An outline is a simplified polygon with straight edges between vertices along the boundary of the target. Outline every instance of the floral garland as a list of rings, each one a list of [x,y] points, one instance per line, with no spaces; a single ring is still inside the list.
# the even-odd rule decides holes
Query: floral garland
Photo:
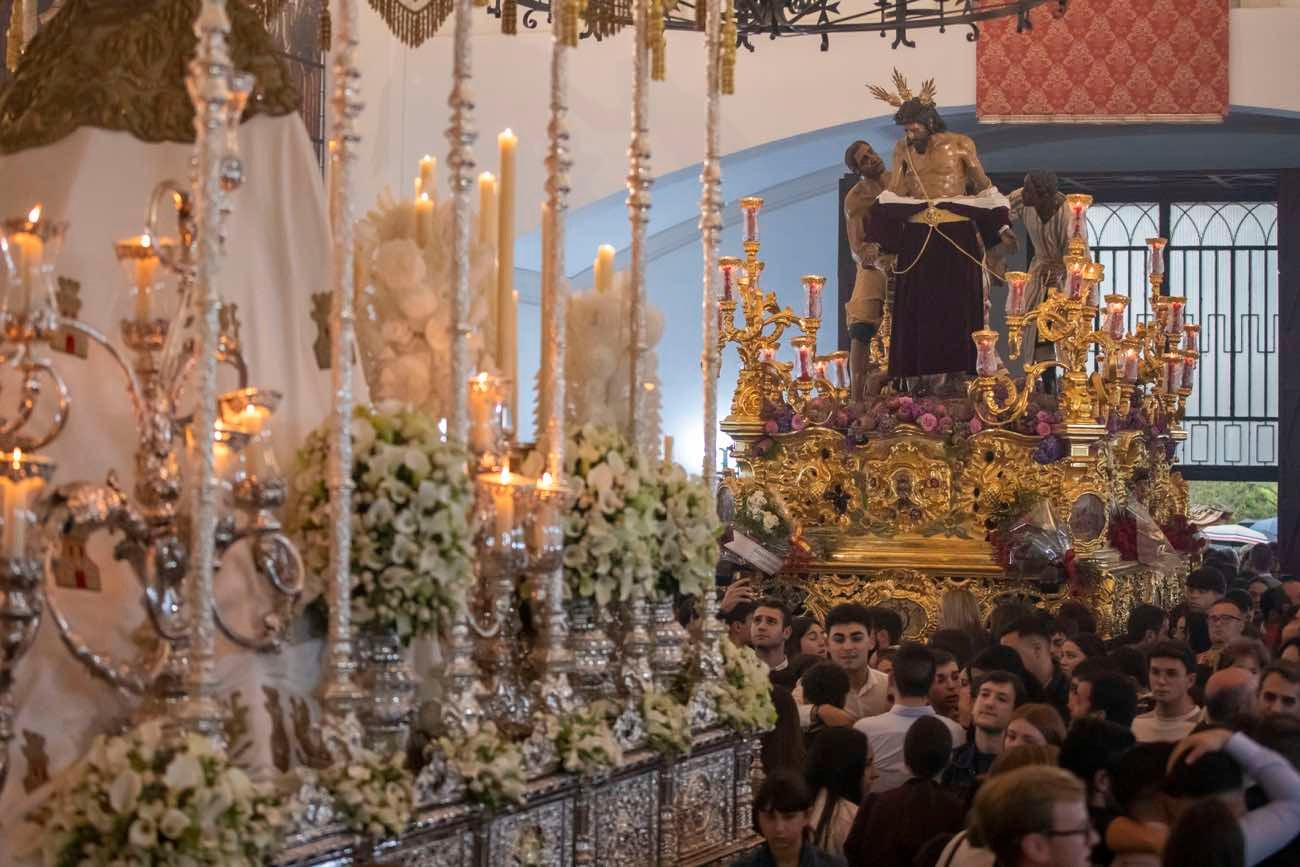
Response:
[[[680,465],[664,462],[659,467],[656,481],[660,491],[660,528],[657,536],[658,590],[661,595],[681,594],[698,596],[713,587],[718,551],[717,543],[722,531],[713,497],[708,487],[702,481],[690,479]]]
[[[432,634],[462,607],[472,580],[472,531],[474,491],[468,472],[466,452],[443,442],[433,419],[419,410],[389,402],[376,408],[356,407],[351,428],[353,441],[352,616],[357,622],[395,630],[403,641]],[[299,453],[293,521],[302,541],[302,554],[314,584],[306,595],[309,600],[321,594],[330,556],[330,517],[327,472],[329,432],[325,424],[310,434]]]
[[[334,797],[340,813],[351,831],[377,839],[399,836],[410,822],[414,803],[414,778],[406,768],[405,755],[397,751],[386,758],[367,750],[362,750],[349,762],[332,765],[321,772],[321,783]]]
[[[760,660],[751,648],[737,646],[730,641],[723,641],[724,673],[717,696],[717,709],[722,721],[735,731],[748,734],[770,730],[776,723],[777,713],[771,697],[771,688],[767,665]]]
[[[526,789],[526,774],[523,753],[519,745],[501,736],[493,722],[487,722],[467,737],[454,741],[445,737],[438,741],[449,762],[466,782],[467,792],[472,799],[492,809],[523,802]]]
[[[788,508],[778,495],[764,487],[751,483],[742,483],[738,488],[735,503],[734,525],[739,530],[765,547],[782,550],[788,550],[793,530]]]
[[[96,736],[87,755],[69,770],[47,802],[32,816],[33,848],[26,855],[40,855],[44,865],[148,865],[154,867],[193,865],[260,865],[269,862],[290,823],[283,804],[270,787],[252,782],[209,738],[191,734],[174,744],[164,742],[161,723],[155,720],[119,737]]]
[[[564,771],[589,776],[619,768],[624,762],[623,753],[613,734],[609,720],[610,709],[607,702],[599,702],[564,714],[547,714],[540,721],[547,736],[553,744]]]
[[[1200,531],[1200,527],[1192,523],[1184,514],[1174,514],[1161,528],[1174,550],[1182,554],[1196,554],[1202,551],[1206,546],[1206,540]]]
[[[1122,510],[1112,515],[1110,519],[1108,536],[1110,545],[1119,552],[1121,559],[1135,562],[1138,558],[1137,535],[1137,522],[1135,516],[1127,510]]]
[[[692,738],[687,705],[680,702],[671,694],[657,690],[647,690],[643,696],[641,708],[645,723],[647,742],[651,748],[666,756],[678,756],[690,753]]]
[[[564,566],[569,592],[582,598],[594,597],[599,605],[629,600],[637,589],[650,593],[657,578],[656,561],[661,529],[655,515],[661,504],[658,486],[642,472],[638,456],[621,435],[615,431],[585,426],[571,436],[566,455],[566,472],[576,494],[565,524]]]

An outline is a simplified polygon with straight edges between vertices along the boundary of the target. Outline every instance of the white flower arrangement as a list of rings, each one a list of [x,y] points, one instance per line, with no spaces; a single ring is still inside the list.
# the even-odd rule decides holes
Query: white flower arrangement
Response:
[[[161,723],[154,720],[121,737],[96,737],[87,755],[71,767],[58,782],[54,792],[33,818],[34,851],[45,865],[147,865],[153,867],[192,865],[261,865],[268,862],[290,823],[284,806],[268,786],[256,784],[208,738],[191,734],[174,743],[164,741]]]
[[[376,839],[399,836],[410,822],[414,803],[414,777],[407,768],[404,753],[396,752],[386,757],[363,749],[355,752],[348,762],[333,765],[320,772],[320,782],[334,797],[337,809],[351,831]]]
[[[625,430],[628,402],[630,350],[628,302],[631,281],[628,271],[615,273],[610,291],[592,290],[570,294],[566,309],[567,346],[582,349],[565,353],[566,383],[566,430],[589,426]],[[647,302],[644,307],[643,352],[640,357],[644,391],[641,396],[640,451],[648,455],[658,449],[660,442],[661,390],[658,386],[656,347],[664,333],[664,318],[662,312]]]
[[[718,544],[721,528],[712,494],[702,481],[690,478],[679,464],[661,462],[656,480],[660,490],[660,526],[657,538],[658,590],[663,595],[678,593],[697,596],[713,587],[719,551]]]
[[[772,700],[768,666],[760,660],[750,647],[738,647],[725,639],[722,643],[724,662],[724,673],[716,695],[718,714],[722,721],[735,731],[748,734],[768,731],[776,724],[777,713]]]
[[[687,706],[668,693],[657,690],[649,690],[643,695],[641,709],[645,722],[646,738],[651,747],[662,754],[674,756],[688,754],[693,743]]]
[[[608,702],[598,701],[589,706],[561,714],[547,714],[541,719],[546,735],[553,743],[564,771],[590,776],[615,769],[623,765],[623,753],[615,738],[610,724]]]
[[[735,499],[735,514],[734,521],[736,528],[763,546],[778,549],[788,549],[792,532],[792,527],[788,510],[783,500],[776,494],[758,485],[746,484],[738,490]]]
[[[566,473],[576,495],[566,520],[564,562],[568,592],[583,598],[594,597],[599,605],[629,600],[638,588],[649,594],[657,577],[655,561],[660,528],[656,513],[661,503],[657,486],[643,471],[636,453],[617,432],[587,426],[572,434],[566,454]]]
[[[486,722],[474,733],[455,741],[445,737],[439,739],[439,744],[451,765],[465,781],[468,796],[492,809],[523,802],[526,789],[526,772],[523,754],[519,745],[501,736],[494,723]]]
[[[474,493],[465,450],[443,442],[432,418],[415,408],[390,403],[356,409],[351,428],[353,440],[352,551],[352,616],[357,623],[395,630],[403,642],[434,633],[440,624],[446,624],[463,605],[473,579],[472,556]],[[301,550],[311,581],[304,602],[319,596],[329,567],[330,515],[327,476],[328,428],[326,424],[310,434],[299,453],[293,521],[302,541]]]
[[[452,243],[451,199],[435,204],[430,236],[421,247],[417,240],[415,201],[397,199],[386,189],[378,198],[375,206],[356,226],[356,301],[361,359],[372,399],[397,401],[420,407],[436,418],[449,414],[452,383],[433,372],[449,369]],[[496,343],[495,246],[474,238],[470,250],[469,346],[474,371],[499,368],[493,356]]]

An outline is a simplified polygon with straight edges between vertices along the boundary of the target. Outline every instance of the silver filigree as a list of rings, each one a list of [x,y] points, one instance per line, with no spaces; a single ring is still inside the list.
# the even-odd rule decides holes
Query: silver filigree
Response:
[[[568,641],[574,657],[574,685],[581,696],[589,702],[608,697],[613,689],[610,671],[613,661],[614,645],[598,622],[594,600],[576,597],[570,602],[571,628]]]
[[[488,830],[488,847],[486,863],[514,867],[567,867],[573,863],[572,799],[563,799],[494,818]]]
[[[409,662],[407,649],[403,647],[395,627],[368,630],[361,636],[366,664],[362,677],[362,684],[367,694],[362,720],[366,730],[368,747],[384,754],[406,751],[415,704],[417,684]]]
[[[633,867],[653,867],[658,863],[659,831],[657,820],[659,809],[659,774],[655,769],[650,769],[634,776],[612,782],[600,789],[599,796],[594,799],[594,835],[595,863]]]
[[[415,782],[415,804],[420,805],[447,805],[456,803],[464,798],[466,789],[465,782],[463,778],[436,744],[431,744],[426,748],[425,763],[417,775]]]
[[[677,823],[678,858],[684,860],[711,848],[721,846],[732,839],[733,830],[742,822],[748,822],[735,803],[736,755],[728,749],[686,759],[674,764],[674,812]]]

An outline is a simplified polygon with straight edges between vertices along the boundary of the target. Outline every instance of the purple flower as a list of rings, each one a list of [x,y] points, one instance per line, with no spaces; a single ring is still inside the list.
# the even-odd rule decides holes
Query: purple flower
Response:
[[[1066,450],[1064,441],[1055,435],[1043,437],[1032,456],[1035,461],[1041,464],[1047,464],[1056,462],[1065,456]]]
[[[764,431],[768,434],[774,434],[778,432],[778,423],[774,420],[768,420],[764,425]]]
[[[1040,420],[1037,424],[1035,429],[1038,436],[1047,437],[1052,434],[1052,426],[1046,420]],[[1040,415],[1044,415],[1041,412]]]
[[[803,416],[799,414],[794,414],[791,420],[791,429],[795,431],[802,431],[806,426],[806,422]]]
[[[895,419],[891,416],[885,416],[879,419],[877,427],[881,434],[887,435],[895,429],[896,424]]]
[[[1041,423],[1044,422],[1050,422],[1051,418],[1050,414],[1044,410],[1038,410],[1036,417],[1037,421]]]
[[[938,425],[938,420],[935,415],[929,412],[925,412],[920,416],[918,420],[921,427],[925,432],[930,433],[937,429]]]
[[[951,433],[954,428],[954,421],[949,417],[944,416],[940,421],[940,428],[946,433]]]
[[[897,413],[898,422],[906,423],[914,421],[916,414],[913,406],[910,403],[900,407]]]
[[[968,423],[970,432],[972,435],[977,434],[984,428],[980,420],[977,416],[972,416]]]
[[[910,407],[915,403],[912,397],[908,395],[903,395],[899,397],[899,407]]]

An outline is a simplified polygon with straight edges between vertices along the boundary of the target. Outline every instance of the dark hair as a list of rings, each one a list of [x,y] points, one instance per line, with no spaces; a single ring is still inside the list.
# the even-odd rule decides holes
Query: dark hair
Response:
[[[948,652],[957,660],[959,667],[966,667],[974,652],[974,642],[970,634],[960,629],[940,629],[935,632],[929,642],[931,648],[936,651],[940,650]]]
[[[936,666],[934,657],[928,649],[919,644],[909,642],[902,645],[895,654],[892,677],[898,696],[913,698],[927,697],[934,681]]]
[[[1211,648],[1212,644],[1209,634],[1207,614],[1203,612],[1187,610],[1183,615],[1187,637],[1186,641],[1194,653],[1199,654]]]
[[[1252,611],[1254,606],[1253,599],[1247,590],[1238,589],[1234,589],[1228,591],[1223,598],[1218,602],[1225,602],[1233,604],[1240,612],[1244,616],[1248,616]]]
[[[1276,674],[1282,677],[1289,683],[1293,685],[1300,685],[1300,668],[1293,663],[1277,662],[1266,666],[1262,669],[1259,680],[1261,687],[1266,677],[1272,674]]]
[[[753,612],[758,605],[750,601],[741,601],[732,607],[729,611],[720,613],[719,617],[724,623],[731,624],[746,620]]]
[[[1076,626],[1078,632],[1095,634],[1097,630],[1097,620],[1093,611],[1083,603],[1073,600],[1067,600],[1061,604],[1057,612],[1057,619],[1072,621]]]
[[[863,732],[851,727],[832,727],[824,730],[812,741],[807,761],[805,778],[814,793],[826,789],[828,797],[824,813],[830,813],[833,807],[832,798],[842,798],[856,806],[862,799],[862,783],[869,753],[868,738]]]
[[[851,685],[849,677],[845,670],[833,662],[826,661],[815,664],[803,674],[801,682],[804,700],[811,705],[829,705],[843,709]]]
[[[1192,650],[1186,643],[1177,641],[1162,641],[1153,645],[1147,653],[1148,669],[1151,661],[1158,659],[1175,659],[1184,665],[1186,673],[1193,673],[1197,671],[1196,657]]]
[[[754,605],[755,611],[758,608],[767,608],[779,611],[781,615],[781,623],[783,629],[790,626],[791,622],[791,615],[787,607],[783,601],[776,597],[772,596],[766,596],[756,601]]]
[[[1227,581],[1222,572],[1211,566],[1202,566],[1189,573],[1185,582],[1187,589],[1205,590],[1212,591],[1221,596],[1227,592]]]
[[[773,728],[762,737],[760,757],[764,771],[769,774],[780,769],[803,770],[806,758],[804,740],[797,706],[789,689],[781,686],[773,686],[771,692],[772,698],[777,714],[776,722]]]
[[[972,682],[971,689],[972,698],[977,696],[981,687],[986,684],[1008,684],[1012,686],[1014,691],[1014,706],[1018,708],[1027,701],[1027,691],[1023,680],[1016,674],[1003,670],[995,670],[987,673]]]
[[[888,633],[890,646],[896,645],[900,642],[904,629],[904,621],[902,616],[897,610],[882,606],[874,606],[867,609],[871,618],[867,625],[873,632],[883,629]]]
[[[1160,628],[1168,616],[1167,612],[1158,606],[1147,603],[1143,603],[1136,606],[1130,613],[1126,622],[1125,637],[1129,643],[1135,643],[1141,640],[1147,631],[1155,632],[1158,637]]]
[[[912,98],[903,102],[898,108],[893,118],[896,125],[905,125],[911,123],[920,123],[926,126],[932,134],[946,131],[947,127],[933,104],[928,102],[923,102],[917,98]]]
[[[1023,637],[1041,637],[1049,642],[1053,631],[1053,623],[1041,615],[1034,614],[1017,620],[1012,623],[1004,630],[999,638],[1013,633]]]
[[[1300,636],[1297,636],[1290,639],[1285,642],[1278,648],[1277,659],[1281,660],[1284,652],[1291,646],[1300,646]]]
[[[1087,677],[1080,677],[1076,668],[1075,677],[1090,684],[1089,700],[1092,711],[1100,714],[1105,719],[1128,728],[1137,714],[1138,695],[1136,686],[1132,678],[1120,672],[1106,671]]]
[[[930,779],[942,772],[950,760],[953,748],[953,738],[948,726],[938,716],[923,716],[914,720],[908,730],[903,743],[903,756],[905,765],[914,777]]]
[[[1072,773],[1086,784],[1091,794],[1096,773],[1107,768],[1136,743],[1135,738],[1129,727],[1111,721],[1090,717],[1074,721],[1061,748],[1058,765]]]
[[[1279,753],[1293,765],[1300,767],[1300,719],[1286,714],[1272,714],[1263,717],[1257,722],[1250,734],[1260,744]]]
[[[1110,765],[1108,769],[1111,781],[1111,791],[1119,806],[1127,813],[1137,802],[1150,797],[1160,791],[1170,756],[1175,745],[1171,742],[1140,743],[1120,755]]]
[[[1093,632],[1081,632],[1068,640],[1077,645],[1087,658],[1097,657],[1106,655],[1105,642]]]
[[[863,140],[855,140],[849,145],[844,154],[844,162],[846,167],[851,174],[857,175],[860,172],[856,163],[855,155],[858,148],[865,145],[870,147],[869,143]]]
[[[786,654],[790,659],[801,653],[801,640],[813,625],[821,625],[816,618],[808,616],[798,616],[791,619],[791,634],[786,643]]]
[[[1273,562],[1273,553],[1268,544],[1255,544],[1249,549],[1247,559],[1252,567],[1256,572],[1267,573],[1271,573]]]
[[[1008,627],[1025,617],[1034,616],[1037,612],[1032,606],[1025,602],[1013,599],[1001,603],[994,608],[989,618],[992,641],[997,642],[1008,631]]]
[[[1142,688],[1146,688],[1148,681],[1147,659],[1144,653],[1134,646],[1126,646],[1113,649],[1106,659],[1109,667],[1131,677]],[[1084,662],[1075,668],[1075,675]],[[1091,658],[1084,663],[1091,663]]]
[[[978,670],[985,672],[1000,671],[1009,672],[1020,678],[1023,684],[1028,684],[1031,679],[1018,652],[1013,648],[1001,645],[996,645],[988,648],[976,656],[969,666],[972,672],[971,695],[975,695],[974,671]]]
[[[1261,671],[1270,664],[1272,660],[1271,655],[1265,645],[1260,640],[1249,638],[1239,638],[1227,643],[1220,655],[1216,670],[1220,670],[1231,667],[1240,657],[1253,656],[1257,662]]]
[[[754,797],[753,808],[755,812],[797,813],[810,809],[815,801],[815,795],[810,789],[802,775],[787,769],[780,769],[767,775]]]
[[[1240,824],[1227,805],[1214,798],[1206,798],[1187,807],[1173,824],[1164,846],[1161,864],[1165,867],[1245,867],[1245,839]]]
[[[1240,765],[1226,752],[1217,751],[1203,754],[1193,763],[1188,763],[1185,755],[1179,757],[1169,769],[1164,780],[1164,792],[1175,797],[1207,797],[1243,788],[1244,778]]]
[[[957,658],[951,653],[946,650],[930,647],[928,649],[934,660],[937,675],[937,668],[950,664],[956,664],[960,667]]]
[[[867,607],[858,603],[840,603],[831,608],[826,617],[826,630],[828,634],[834,626],[849,624],[859,624],[866,628],[870,627],[871,616]]]
[[[1024,185],[1026,189],[1032,189],[1039,201],[1052,202],[1057,194],[1058,190],[1058,179],[1055,173],[1047,170],[1031,170],[1025,174]]]
[[[1274,614],[1283,614],[1289,606],[1290,602],[1285,591],[1279,586],[1267,588],[1260,596],[1259,601],[1260,614],[1265,621]]]

